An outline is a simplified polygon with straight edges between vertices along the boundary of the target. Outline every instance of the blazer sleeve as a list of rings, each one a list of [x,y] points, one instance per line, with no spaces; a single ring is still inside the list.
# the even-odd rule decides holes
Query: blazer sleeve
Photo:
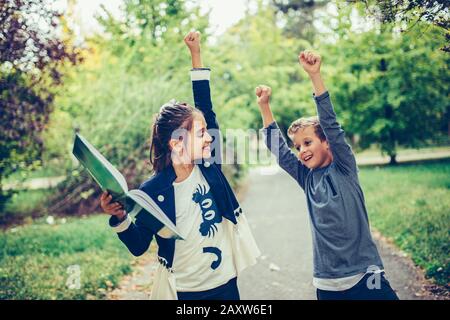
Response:
[[[207,129],[213,140],[211,146],[212,158],[211,160],[220,167],[222,162],[221,153],[221,138],[218,124],[215,112],[213,110],[213,106],[211,98],[210,85],[210,76],[211,70],[208,68],[191,69],[191,77],[192,85],[195,107],[202,111],[207,125]]]

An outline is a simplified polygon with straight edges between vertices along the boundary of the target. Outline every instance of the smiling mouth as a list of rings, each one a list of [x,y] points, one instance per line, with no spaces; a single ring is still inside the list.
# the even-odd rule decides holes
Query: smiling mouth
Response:
[[[305,162],[309,161],[312,157],[312,155],[307,155],[309,156],[304,157],[303,161]]]

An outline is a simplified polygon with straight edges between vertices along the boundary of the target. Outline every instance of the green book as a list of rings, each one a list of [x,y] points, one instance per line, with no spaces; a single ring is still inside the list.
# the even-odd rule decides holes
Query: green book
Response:
[[[151,197],[141,190],[128,190],[128,186],[124,177],[96,148],[80,135],[76,133],[73,149],[73,154],[87,170],[103,191],[109,192],[112,196],[112,202],[120,202],[129,215],[135,215],[139,213],[143,210],[150,216],[153,231],[162,237],[167,238],[183,239],[173,222],[169,219]]]

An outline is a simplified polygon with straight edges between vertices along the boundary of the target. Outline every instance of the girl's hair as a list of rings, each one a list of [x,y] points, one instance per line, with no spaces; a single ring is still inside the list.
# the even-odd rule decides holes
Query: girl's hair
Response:
[[[307,127],[314,127],[315,133],[320,140],[322,141],[326,141],[326,137],[322,128],[320,124],[319,120],[317,116],[314,116],[310,117],[303,117],[294,121],[289,127],[288,130],[288,135],[292,141],[294,135],[299,129],[303,129]]]
[[[160,109],[153,124],[150,151],[150,162],[153,166],[153,168],[156,173],[160,172],[172,164],[171,157],[171,151],[169,145],[170,140],[177,129],[191,130],[193,122],[193,118],[194,112],[199,112],[199,110],[186,103],[178,102],[171,100],[171,101],[163,105]],[[181,136],[177,138],[182,138]]]

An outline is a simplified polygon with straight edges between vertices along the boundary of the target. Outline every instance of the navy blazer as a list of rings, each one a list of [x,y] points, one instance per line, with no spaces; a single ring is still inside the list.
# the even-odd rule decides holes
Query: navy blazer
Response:
[[[219,128],[213,108],[210,93],[209,80],[194,80],[192,84],[195,106],[202,111],[206,121],[208,132],[213,138],[211,149],[213,156],[209,159],[204,160],[199,164],[199,168],[207,181],[218,208],[221,212],[222,216],[235,224],[237,223],[236,219],[242,211],[232,191],[221,170],[221,141],[219,132]],[[141,255],[147,251],[154,235],[158,244],[158,251],[159,261],[171,271],[175,247],[175,239],[169,239],[160,237],[154,230],[155,226],[148,213],[142,211],[136,215],[136,219],[125,231],[118,233],[119,238],[128,248],[131,253],[136,256]],[[176,225],[176,215],[173,183],[176,179],[176,175],[172,165],[161,172],[151,177],[141,185],[139,189],[147,193],[160,207],[171,221]],[[118,224],[117,218],[113,215],[110,220],[110,225],[114,226]]]

